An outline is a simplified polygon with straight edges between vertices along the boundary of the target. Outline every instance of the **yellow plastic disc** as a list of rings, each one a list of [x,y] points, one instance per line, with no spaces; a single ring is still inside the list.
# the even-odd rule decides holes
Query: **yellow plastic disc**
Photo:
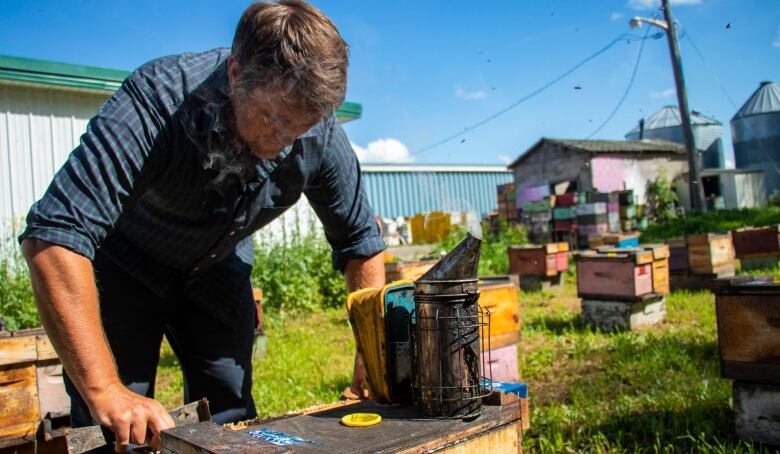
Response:
[[[383,420],[379,414],[371,413],[354,413],[344,416],[341,420],[342,424],[351,427],[365,427],[375,425],[381,422]]]

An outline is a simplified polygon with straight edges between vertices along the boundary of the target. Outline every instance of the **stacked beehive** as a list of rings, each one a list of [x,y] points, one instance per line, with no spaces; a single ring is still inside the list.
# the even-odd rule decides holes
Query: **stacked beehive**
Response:
[[[626,190],[624,191],[619,191],[618,196],[620,219],[620,226],[623,232],[635,231],[637,227],[636,218],[636,208],[633,190]]]
[[[516,192],[514,183],[508,183],[506,184],[498,185],[497,190],[498,214],[499,218],[509,222],[517,221],[518,217],[518,210],[516,204]]]
[[[721,377],[733,380],[733,402],[736,434],[741,438],[769,445],[780,446],[780,364],[778,357],[780,346],[780,285],[769,276],[746,276],[716,280],[713,291],[716,295],[716,310]]]
[[[520,340],[520,322],[519,283],[516,276],[480,277],[479,286],[480,296],[478,301],[481,308],[490,312],[489,337],[482,340],[484,350],[489,352],[489,361],[493,381],[512,382],[519,382],[519,376],[517,345]]]
[[[563,282],[563,274],[568,268],[568,254],[569,250],[568,243],[560,242],[556,243],[548,243],[543,245],[535,244],[508,247],[509,265],[509,273],[519,275],[521,289],[526,291],[544,289],[554,286],[561,286]]]
[[[588,238],[592,250],[593,249],[599,250],[602,248],[630,248],[639,246],[639,236],[636,234],[631,233],[627,234],[617,234],[595,235]]]
[[[64,435],[62,427],[67,427],[69,423],[70,400],[65,392],[61,364],[50,342],[42,329],[34,329],[14,332],[0,332],[0,451],[19,452],[34,452],[37,436],[39,452],[44,452],[46,443]]]
[[[710,234],[689,235],[683,239],[673,239],[665,241],[670,247],[670,261],[671,285],[673,289],[698,290],[711,287],[714,279],[735,276],[735,254],[730,234]]]
[[[575,193],[569,193],[556,196],[556,203],[553,212],[553,230],[555,234],[555,240],[561,242],[566,242],[571,243],[572,235],[576,228],[576,211],[580,196]]]
[[[780,232],[778,232],[778,226],[771,226],[759,228],[744,228],[733,231],[732,234],[735,254],[736,258],[740,260],[741,267],[743,271],[749,271],[763,269],[778,269],[780,266]]]
[[[555,202],[555,196],[550,196],[538,201],[528,201],[523,203],[522,208],[522,218],[523,222],[526,226],[529,238],[532,242],[539,243],[546,243],[551,241],[551,230],[552,212]]]
[[[658,269],[662,270],[662,264],[666,258],[662,249],[656,253],[654,247],[640,248],[606,248],[599,251],[586,251],[576,256],[577,270],[578,294],[582,299],[582,318],[588,325],[606,331],[629,330],[662,322],[665,312],[665,295],[668,291],[668,273],[665,283],[662,274],[658,275],[657,282],[653,278],[654,263],[659,262]]]
[[[579,248],[586,249],[590,246],[588,239],[591,236],[603,235],[608,233],[608,226],[607,205],[605,202],[584,203],[577,207],[577,221],[578,243]]]
[[[620,210],[619,197],[617,192],[602,193],[600,192],[588,193],[588,203],[602,203],[606,204],[607,222],[606,221],[608,231],[614,233],[620,233]]]

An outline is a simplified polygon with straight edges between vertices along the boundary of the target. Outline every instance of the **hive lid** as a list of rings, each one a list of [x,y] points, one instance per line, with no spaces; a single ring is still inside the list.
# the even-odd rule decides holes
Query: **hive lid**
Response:
[[[718,279],[713,281],[712,292],[717,295],[754,295],[758,294],[769,295],[780,295],[780,280],[775,280],[771,275],[756,275],[754,276],[741,276]]]

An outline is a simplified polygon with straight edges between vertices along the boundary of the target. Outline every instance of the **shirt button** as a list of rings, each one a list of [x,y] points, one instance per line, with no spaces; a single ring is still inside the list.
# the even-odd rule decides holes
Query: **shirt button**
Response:
[[[199,271],[200,268],[196,266],[193,270],[193,272],[195,272]]]
[[[237,231],[233,230],[229,232],[230,237],[231,236],[235,235],[236,232]]]
[[[216,258],[216,254],[212,254],[211,253],[210,258]]]

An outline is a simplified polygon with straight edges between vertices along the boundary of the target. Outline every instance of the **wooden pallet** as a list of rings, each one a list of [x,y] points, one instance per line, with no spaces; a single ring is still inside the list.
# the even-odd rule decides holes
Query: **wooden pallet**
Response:
[[[407,405],[382,405],[369,401],[265,422],[251,423],[236,430],[230,430],[209,422],[168,430],[162,434],[162,453],[194,454],[242,452],[246,453],[317,452],[344,453],[410,453],[435,451],[451,453],[470,452],[520,452],[522,421],[521,399],[506,394],[493,405],[484,404],[482,415],[471,421],[419,418],[416,407]],[[344,415],[357,412],[379,413],[383,419],[378,425],[361,428],[346,427],[339,422]]]

